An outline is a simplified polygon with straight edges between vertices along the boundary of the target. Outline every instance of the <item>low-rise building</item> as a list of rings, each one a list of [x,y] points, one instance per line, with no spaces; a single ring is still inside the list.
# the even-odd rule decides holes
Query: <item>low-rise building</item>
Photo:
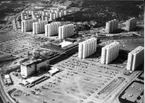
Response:
[[[9,74],[5,74],[7,75],[4,75],[4,81],[6,85],[10,85],[13,84],[11,77]]]
[[[26,78],[35,72],[36,73],[42,68],[48,66],[49,62],[49,60],[35,59],[37,60],[31,60],[25,61],[21,63],[21,68],[20,66],[21,70],[21,76],[24,78]]]

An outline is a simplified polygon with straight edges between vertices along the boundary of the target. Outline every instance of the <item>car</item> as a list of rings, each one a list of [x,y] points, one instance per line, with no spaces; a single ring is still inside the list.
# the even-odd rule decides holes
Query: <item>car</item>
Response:
[[[24,87],[25,85],[22,83],[20,83],[18,84]]]

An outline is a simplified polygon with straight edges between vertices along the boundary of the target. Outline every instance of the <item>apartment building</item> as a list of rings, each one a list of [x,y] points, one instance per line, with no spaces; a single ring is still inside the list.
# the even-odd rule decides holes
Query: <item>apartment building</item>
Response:
[[[91,55],[96,52],[97,44],[97,38],[91,38],[89,39],[84,41],[80,43],[79,42],[78,53],[78,58],[84,59],[85,58]]]
[[[45,31],[45,25],[48,24],[48,21],[37,21],[39,22],[34,22],[33,25],[33,34],[35,34],[44,33]]]
[[[144,62],[144,47],[140,46],[138,46],[138,47],[131,51],[128,55],[127,66],[127,70],[132,71],[133,71],[140,65]]]
[[[69,24],[61,26],[59,28],[58,38],[60,39],[64,39],[73,35],[74,35],[74,25],[72,24]]]
[[[21,31],[24,32],[32,31],[33,27],[33,23],[37,21],[35,20],[29,19],[31,20],[22,20],[21,23]]]
[[[106,23],[106,28],[105,29],[106,33],[112,33],[116,31],[118,27],[118,20],[115,19],[107,22]]]
[[[137,22],[135,18],[130,18],[130,19],[126,21],[126,30],[129,31],[134,30],[132,29],[136,28],[136,24]]]
[[[117,58],[119,54],[119,42],[114,42],[102,48],[101,57],[101,61],[99,61],[103,64],[109,64],[109,63]]]
[[[58,34],[58,29],[61,25],[61,22],[52,22],[54,23],[46,24],[45,27],[45,36],[49,37],[53,35]]]

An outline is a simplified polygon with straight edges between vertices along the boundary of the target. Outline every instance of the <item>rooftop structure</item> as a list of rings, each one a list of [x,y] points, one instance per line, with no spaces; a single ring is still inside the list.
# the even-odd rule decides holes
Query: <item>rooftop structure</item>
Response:
[[[61,47],[63,48],[72,44],[73,43],[68,41],[64,41],[60,43]]]

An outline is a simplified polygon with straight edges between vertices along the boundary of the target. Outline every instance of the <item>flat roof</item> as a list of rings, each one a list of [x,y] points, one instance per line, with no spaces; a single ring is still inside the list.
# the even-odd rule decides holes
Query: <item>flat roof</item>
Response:
[[[143,50],[144,50],[144,47],[140,46],[137,47],[133,50],[129,53],[135,54],[138,53]]]
[[[68,46],[72,44],[73,43],[68,41],[64,41],[60,43],[60,44],[62,48]]]
[[[37,63],[43,61],[42,59],[38,59],[34,60],[29,59],[29,60],[23,62],[20,64],[26,66],[31,65],[35,63]]]
[[[106,50],[108,48],[112,48],[120,44],[118,43],[120,42],[115,42],[117,41],[113,42],[105,46]]]

